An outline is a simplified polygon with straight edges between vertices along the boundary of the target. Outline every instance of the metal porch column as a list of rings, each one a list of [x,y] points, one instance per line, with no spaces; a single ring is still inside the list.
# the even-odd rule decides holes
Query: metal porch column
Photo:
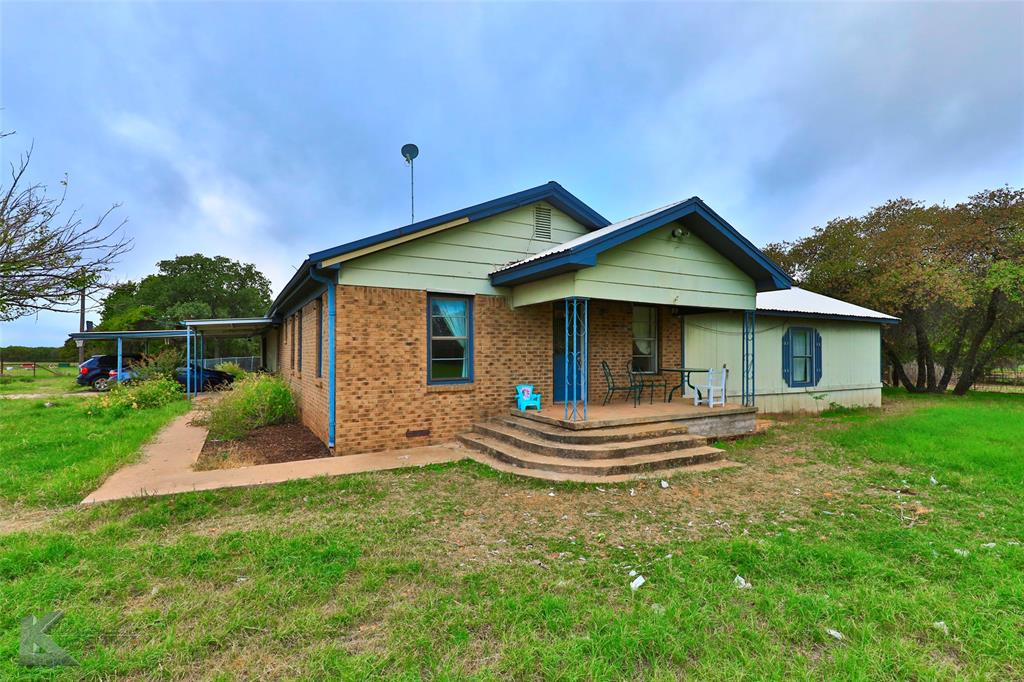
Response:
[[[186,360],[185,364],[186,372],[186,394],[187,398],[191,399],[191,378],[192,370],[191,361],[192,351],[191,342],[192,332],[191,328],[186,327]]]
[[[753,309],[743,312],[742,347],[742,405],[747,406],[754,406],[756,395],[755,347],[756,325],[756,313]]]
[[[564,300],[565,310],[565,389],[564,418],[571,421],[586,420],[588,408],[588,372],[589,368],[588,349],[589,344],[588,333],[588,298],[571,297]]]

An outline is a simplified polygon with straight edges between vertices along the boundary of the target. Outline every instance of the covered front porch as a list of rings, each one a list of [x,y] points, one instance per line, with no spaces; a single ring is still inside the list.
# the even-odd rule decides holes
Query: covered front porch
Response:
[[[557,416],[559,422],[585,424],[622,420],[638,423],[688,418],[709,413],[726,413],[739,408],[754,413],[754,386],[756,317],[753,311],[675,306],[645,302],[569,297],[553,302],[552,349],[552,406],[545,416]],[[692,367],[687,361],[687,317],[718,312],[732,312],[737,318],[737,334],[713,336],[718,357],[740,361],[711,363],[706,348],[688,349],[699,361]],[[694,396],[707,399],[710,369],[714,371],[715,396],[719,403],[694,405]],[[731,403],[725,400],[723,369],[730,386],[741,388]],[[690,343],[707,344],[707,337],[693,333]]]
[[[689,433],[713,437],[727,437],[751,433],[755,431],[756,407],[732,403],[720,407],[694,406],[692,401],[674,400],[670,403],[663,402],[645,403],[634,406],[633,402],[623,402],[619,400],[606,405],[596,404],[588,406],[586,419],[565,418],[560,405],[541,412],[513,410],[512,415],[557,427],[574,431],[615,428],[627,434],[630,427],[637,427],[637,432],[646,425],[672,423],[686,427]]]

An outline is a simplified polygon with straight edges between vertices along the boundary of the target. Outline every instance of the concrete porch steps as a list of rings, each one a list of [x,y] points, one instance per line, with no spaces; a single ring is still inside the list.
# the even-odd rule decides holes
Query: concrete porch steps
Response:
[[[482,452],[503,463],[523,470],[515,472],[530,475],[536,471],[550,472],[580,476],[600,477],[634,475],[654,470],[664,470],[718,461],[723,458],[723,450],[706,446],[684,448],[673,451],[595,459],[582,459],[540,454],[526,450],[483,434],[473,432],[460,435],[459,441],[469,447]]]
[[[624,442],[688,434],[689,430],[687,426],[675,421],[669,421],[654,423],[647,423],[587,430],[575,431],[528,418],[523,418],[513,414],[512,416],[501,418],[495,421],[526,432],[535,436],[560,443],[589,444],[616,442]]]
[[[633,423],[619,423],[584,429],[572,429],[514,414],[475,424],[472,431],[458,436],[460,443],[475,453],[474,458],[504,471],[551,480],[600,481],[611,482],[646,476],[690,467],[734,464],[723,461],[724,451],[709,446],[707,437],[689,433],[688,425],[672,418],[642,419]]]
[[[474,433],[540,455],[577,460],[583,459],[588,460],[611,459],[676,452],[706,446],[708,440],[704,437],[691,435],[685,432],[685,426],[680,434],[678,427],[618,435],[608,434],[596,442],[564,442],[561,434],[546,430],[538,430],[531,425],[510,423],[503,421],[478,423],[474,427]]]
[[[576,474],[535,469],[527,469],[503,462],[481,451],[469,448],[471,459],[501,472],[554,482],[569,482],[599,484],[622,483],[636,480],[666,478],[683,471],[690,473],[704,473],[717,470],[744,466],[743,464],[724,459],[703,463],[690,465],[682,469],[652,469],[631,474],[607,475]]]

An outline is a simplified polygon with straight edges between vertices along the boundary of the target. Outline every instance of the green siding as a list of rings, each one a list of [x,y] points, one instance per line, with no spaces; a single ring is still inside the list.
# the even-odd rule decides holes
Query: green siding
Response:
[[[513,307],[517,307],[561,299],[576,295],[576,286],[575,273],[565,273],[516,286],[512,291],[513,301]]]
[[[488,275],[498,266],[547,249],[585,234],[588,230],[552,206],[552,240],[533,240],[533,205],[512,210],[480,221],[464,224],[410,241],[343,263],[340,275],[340,284],[393,288],[455,291],[478,294],[507,295],[508,289],[491,287]]]
[[[813,396],[837,390],[876,389],[880,387],[880,328],[878,324],[813,319],[758,316],[755,343],[756,394],[760,396],[782,395],[796,398]],[[732,400],[741,396],[742,338],[742,315],[735,313],[686,315],[686,363],[687,367],[720,368],[724,363],[729,369],[727,392]],[[816,387],[790,388],[782,378],[782,336],[790,326],[813,327],[822,336],[822,379]],[[801,403],[793,402],[795,409],[811,409]],[[829,401],[826,397],[821,407],[827,407]]]
[[[730,261],[692,234],[679,239],[671,238],[671,232],[677,225],[669,225],[632,240],[599,255],[597,265],[542,282],[533,282],[515,287],[513,294],[514,306],[525,305],[574,295],[600,299],[670,305],[735,309],[753,309],[756,301],[756,288],[753,280]]]

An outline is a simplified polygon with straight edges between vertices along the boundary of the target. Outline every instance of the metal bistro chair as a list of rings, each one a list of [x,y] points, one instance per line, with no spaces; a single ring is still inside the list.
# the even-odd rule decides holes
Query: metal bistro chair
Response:
[[[627,376],[629,380],[628,385],[623,385],[616,383],[615,377],[606,361],[602,361],[601,366],[607,385],[607,392],[602,405],[607,405],[611,400],[614,393],[619,392],[626,393],[626,398],[633,397],[635,408],[639,403],[640,395],[644,386],[636,382],[633,377],[631,372],[627,372]]]
[[[707,376],[706,396],[702,398],[699,393],[695,392],[694,401],[695,406],[706,404],[712,408],[716,406],[724,406],[726,399],[726,390],[728,370],[724,365],[720,370],[708,369]]]
[[[649,388],[650,392],[650,404],[653,404],[654,395],[657,388],[661,388],[663,392],[663,399],[667,401],[668,393],[668,385],[667,380],[657,375],[646,375],[640,374],[636,379],[642,386],[645,389]],[[627,371],[634,375],[630,361],[627,365]]]

